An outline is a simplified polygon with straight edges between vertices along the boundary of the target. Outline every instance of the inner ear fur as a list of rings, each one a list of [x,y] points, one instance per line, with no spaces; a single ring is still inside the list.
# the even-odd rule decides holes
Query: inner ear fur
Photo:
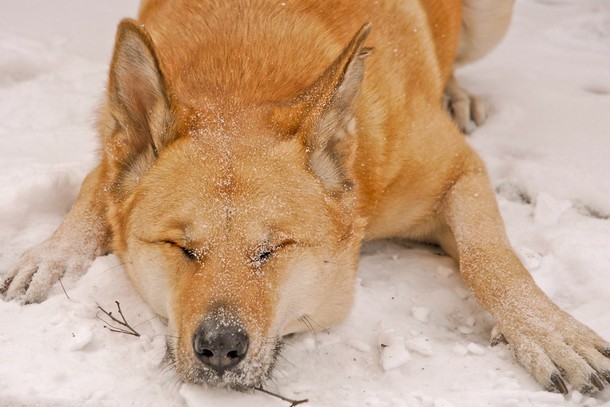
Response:
[[[115,145],[120,145],[119,151],[114,152],[122,164],[142,170],[151,164],[157,158],[162,147],[172,139],[172,106],[167,86],[160,65],[151,36],[141,24],[134,20],[124,18],[118,26],[114,51],[110,71],[108,91],[108,102],[110,113],[115,121],[119,140],[114,140]]]
[[[312,85],[292,101],[276,108],[273,114],[273,122],[284,133],[302,139],[307,149],[310,169],[331,192],[339,192],[351,188],[352,184],[349,172],[355,153],[357,141],[353,135],[354,130],[350,124],[353,118],[353,109],[364,75],[364,60],[373,50],[363,46],[371,31],[372,25],[368,23],[361,27],[347,46],[335,60],[316,80]]]

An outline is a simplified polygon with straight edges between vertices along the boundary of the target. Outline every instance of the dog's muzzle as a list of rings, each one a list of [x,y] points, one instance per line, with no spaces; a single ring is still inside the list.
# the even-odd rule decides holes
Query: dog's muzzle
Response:
[[[194,353],[197,359],[206,366],[214,370],[220,375],[238,365],[245,357],[247,353],[249,345],[249,339],[244,327],[238,323],[223,323],[212,317],[207,317],[199,327],[193,336],[192,343]]]

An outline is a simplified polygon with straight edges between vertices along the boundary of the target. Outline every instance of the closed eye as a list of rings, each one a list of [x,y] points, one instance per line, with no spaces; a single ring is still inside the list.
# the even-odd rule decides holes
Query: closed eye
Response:
[[[275,246],[271,246],[267,244],[263,244],[255,254],[251,258],[252,263],[257,267],[269,260],[272,256],[274,254],[281,249],[288,246],[295,245],[297,242],[293,240],[286,240]]]
[[[260,262],[266,261],[272,254],[274,250],[275,249],[268,249],[259,254],[257,259],[256,260]]]
[[[190,261],[199,261],[202,259],[203,255],[200,250],[198,250],[190,249],[172,241],[164,241],[161,243],[164,243],[176,248],[180,249],[185,257]]]
[[[199,260],[199,258],[195,252],[187,248],[180,246],[179,247],[185,256],[190,260]]]

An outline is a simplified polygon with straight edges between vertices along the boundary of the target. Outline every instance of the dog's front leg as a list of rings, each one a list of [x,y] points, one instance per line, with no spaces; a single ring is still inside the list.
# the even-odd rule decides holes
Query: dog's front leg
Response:
[[[104,192],[101,180],[101,171],[99,166],[89,174],[84,181],[77,199],[59,227],[51,237],[39,245],[28,250],[22,255],[17,264],[0,285],[0,293],[5,293],[6,300],[20,299],[25,303],[39,302],[45,299],[49,290],[66,271],[79,273],[84,271],[95,257],[107,252],[108,229],[107,225]]]
[[[460,272],[467,286],[471,289],[479,303],[498,320],[491,339],[495,342],[501,339],[509,343],[517,359],[546,390],[565,393],[569,390],[566,381],[573,388],[587,394],[603,388],[603,383],[610,380],[610,345],[589,328],[576,320],[556,306],[539,288],[510,247],[493,193],[482,164],[460,177],[448,192],[443,202],[442,213],[447,227],[439,240],[445,249],[459,261]]]

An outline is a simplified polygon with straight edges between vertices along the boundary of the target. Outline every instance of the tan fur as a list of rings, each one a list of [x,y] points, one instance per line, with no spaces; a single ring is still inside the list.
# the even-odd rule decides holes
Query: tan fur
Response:
[[[97,250],[80,254],[87,259],[107,249],[106,238],[111,235],[110,247],[121,259],[134,285],[155,311],[170,321],[170,353],[183,380],[248,387],[260,384],[273,364],[275,344],[283,335],[307,329],[302,320],[312,319],[319,330],[341,321],[351,306],[360,245],[364,239],[402,237],[439,244],[460,263],[460,272],[482,306],[498,319],[496,335],[512,343],[517,357],[546,389],[565,391],[556,363],[566,371],[564,379],[585,392],[610,365],[601,352],[609,352],[607,342],[560,310],[538,289],[509,246],[484,166],[441,105],[441,97],[451,79],[456,57],[468,59],[488,51],[491,46],[468,46],[472,37],[460,38],[463,23],[460,1],[265,1],[148,1],[142,3],[139,21],[125,20],[119,26],[110,76],[107,100],[100,114],[102,163],[88,178],[78,201],[62,227],[74,233],[95,223],[100,231],[87,239]],[[205,370],[193,355],[191,337],[206,316],[220,320],[239,320],[251,338],[247,358],[222,377]],[[39,301],[47,292],[29,292],[21,282],[35,277],[17,268],[14,282],[4,283],[10,298],[24,294],[27,301]],[[468,26],[483,24],[466,8]],[[95,214],[95,219],[84,218],[82,207]],[[486,6],[509,10],[496,1]],[[569,352],[558,352],[567,343]]]
[[[508,29],[512,14],[514,0],[494,1],[468,0],[463,0],[463,13],[461,33],[455,64],[460,65],[472,62],[481,58],[491,51],[500,41],[504,36]]]

